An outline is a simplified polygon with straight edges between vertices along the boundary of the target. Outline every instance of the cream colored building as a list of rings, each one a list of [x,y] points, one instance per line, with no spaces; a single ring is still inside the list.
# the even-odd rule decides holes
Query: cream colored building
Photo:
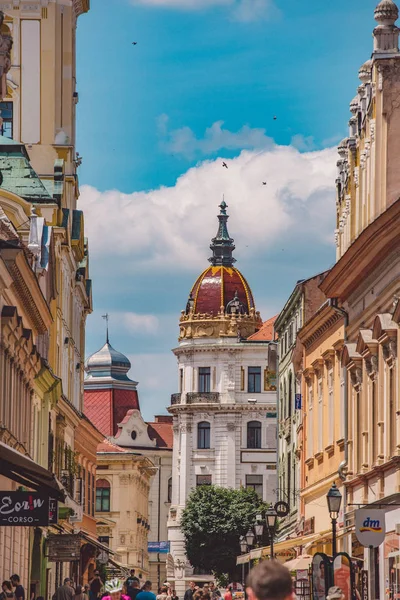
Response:
[[[120,447],[105,439],[98,447],[97,455],[96,508],[97,531],[103,543],[109,546],[114,553],[113,559],[128,573],[130,568],[135,568],[137,576],[145,581],[149,575],[149,564],[147,552],[149,525],[149,494],[152,476],[156,473],[153,463],[147,458],[130,449]]]
[[[345,452],[345,548],[363,559],[369,576],[369,597],[377,600],[397,596],[400,582],[400,547],[398,533],[400,529],[400,423],[399,364],[400,224],[400,172],[398,165],[400,158],[400,107],[398,100],[400,93],[400,55],[398,43],[399,31],[395,24],[400,12],[393,0],[382,0],[375,9],[374,49],[371,57],[359,70],[360,85],[350,107],[351,113],[349,136],[339,146],[337,190],[337,261],[321,286],[325,294],[340,303],[349,316],[342,362],[346,370],[346,424],[348,436]],[[384,509],[387,533],[384,543],[377,549],[361,548],[354,533],[354,512],[358,505]]]

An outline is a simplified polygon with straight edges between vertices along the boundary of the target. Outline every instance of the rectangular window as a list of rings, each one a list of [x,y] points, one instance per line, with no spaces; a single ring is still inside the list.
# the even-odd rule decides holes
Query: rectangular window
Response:
[[[317,388],[318,398],[318,450],[320,453],[323,449],[323,433],[324,435],[323,426],[323,421],[324,423],[323,414],[323,397],[322,376],[318,380]]]
[[[210,388],[211,371],[210,367],[200,367],[199,370],[199,392],[205,393],[209,393],[211,391]]]
[[[333,387],[334,383],[333,374],[334,373],[333,368],[328,371],[328,411],[329,415],[328,416],[329,420],[328,427],[328,444],[331,445],[334,443],[334,436],[335,418],[334,409],[335,411],[334,400],[334,391]]]
[[[92,489],[91,487],[92,483],[92,476],[90,472],[88,470],[88,485],[87,502],[87,506],[86,511],[89,516],[91,513],[91,509]]]
[[[110,512],[110,487],[96,487],[96,512]]]
[[[248,393],[261,393],[261,367],[248,367]]]
[[[308,419],[307,428],[307,457],[309,458],[313,456],[313,426],[314,428],[313,419],[313,388],[311,382],[308,385],[308,410],[307,421]]]
[[[95,513],[95,492],[96,494],[95,485],[95,476],[96,475],[92,474],[92,497],[91,502],[92,508],[92,512],[91,513],[93,517]]]
[[[81,503],[81,504],[85,512],[86,494],[86,472],[84,468],[82,471],[82,484]]]
[[[0,134],[8,138],[13,139],[13,102],[0,102],[0,115],[3,121],[0,128]]]
[[[263,497],[263,476],[261,475],[246,475],[246,488],[249,489],[253,489],[262,500]]]
[[[212,485],[212,476],[210,475],[197,475],[196,478],[196,485],[197,487],[207,485]]]

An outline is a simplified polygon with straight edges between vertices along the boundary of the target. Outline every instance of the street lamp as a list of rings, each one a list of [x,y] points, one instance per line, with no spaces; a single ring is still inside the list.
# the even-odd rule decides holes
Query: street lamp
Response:
[[[247,542],[245,537],[243,535],[240,539],[240,549],[242,554],[245,554],[247,550]]]
[[[254,542],[255,535],[253,531],[250,529],[249,529],[245,537],[246,538],[246,542],[248,546],[252,546]]]
[[[331,487],[327,494],[327,500],[328,508],[332,524],[332,554],[334,560],[337,552],[337,547],[336,530],[337,520],[340,509],[342,498],[340,491],[334,482]]]
[[[269,534],[270,542],[270,558],[273,559],[274,557],[274,549],[273,545],[275,532],[276,532],[277,522],[277,514],[274,508],[270,507],[266,512],[266,520]]]
[[[260,542],[263,534],[264,528],[264,526],[262,522],[262,516],[260,513],[256,518],[256,523],[254,528],[255,530],[255,534],[258,542]]]

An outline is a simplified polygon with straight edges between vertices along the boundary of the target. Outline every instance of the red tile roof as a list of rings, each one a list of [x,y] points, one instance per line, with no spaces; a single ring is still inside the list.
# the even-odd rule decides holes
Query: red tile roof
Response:
[[[173,439],[172,422],[167,423],[163,422],[153,422],[148,424],[148,431],[149,435],[152,439],[156,439],[158,447],[172,449],[173,445]]]
[[[276,335],[274,331],[274,325],[276,318],[277,320],[278,315],[275,316],[264,322],[262,326],[259,331],[253,334],[246,339],[249,341],[271,341],[276,339]]]
[[[106,453],[106,452],[115,453],[128,453],[129,451],[113,443],[106,439],[104,439],[97,447],[97,453],[101,452]]]

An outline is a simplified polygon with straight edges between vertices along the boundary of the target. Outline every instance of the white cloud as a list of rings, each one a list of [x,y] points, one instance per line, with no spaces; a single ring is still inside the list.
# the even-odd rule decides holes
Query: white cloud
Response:
[[[172,154],[182,155],[187,158],[192,159],[197,156],[203,156],[212,154],[222,149],[235,150],[272,148],[274,145],[273,139],[267,136],[265,129],[257,128],[252,128],[246,125],[236,132],[232,132],[223,128],[224,122],[218,121],[212,124],[205,132],[204,137],[198,139],[189,127],[185,127],[168,131],[168,116],[164,114],[159,117],[157,124],[159,133],[161,137],[160,145],[163,150]]]
[[[114,190],[103,192],[87,185],[81,188],[80,206],[85,212],[85,220],[92,259],[111,258],[113,267],[125,277],[134,272],[165,272],[172,267],[193,272],[203,267],[211,237],[216,233],[216,213],[223,194],[229,206],[229,232],[235,239],[239,255],[259,260],[261,255],[284,241],[284,247],[296,249],[300,243],[332,243],[335,211],[334,192],[336,149],[302,153],[290,146],[274,146],[260,151],[243,151],[237,158],[226,160],[229,169],[222,168],[222,159],[201,162],[179,177],[174,186],[127,194]],[[151,318],[146,322],[150,330],[156,326]],[[131,320],[131,326],[136,326],[136,317]]]
[[[203,10],[212,7],[226,7],[230,8],[233,19],[243,22],[249,22],[262,19],[266,19],[276,15],[279,12],[272,0],[130,0],[133,5],[143,5],[152,7],[175,9],[188,11],[193,10]]]
[[[143,335],[143,332],[151,334],[157,334],[159,326],[159,322],[158,318],[154,315],[148,314],[140,314],[132,312],[125,312],[120,315],[122,321],[122,325],[126,328],[129,333],[134,333],[139,332]]]
[[[176,359],[171,351],[166,353],[129,354],[128,357],[132,365],[129,375],[132,379],[139,382],[138,390],[140,407],[143,416],[145,420],[152,421],[155,414],[168,414],[165,407],[170,404],[170,394],[178,390],[178,380],[176,364]]]

